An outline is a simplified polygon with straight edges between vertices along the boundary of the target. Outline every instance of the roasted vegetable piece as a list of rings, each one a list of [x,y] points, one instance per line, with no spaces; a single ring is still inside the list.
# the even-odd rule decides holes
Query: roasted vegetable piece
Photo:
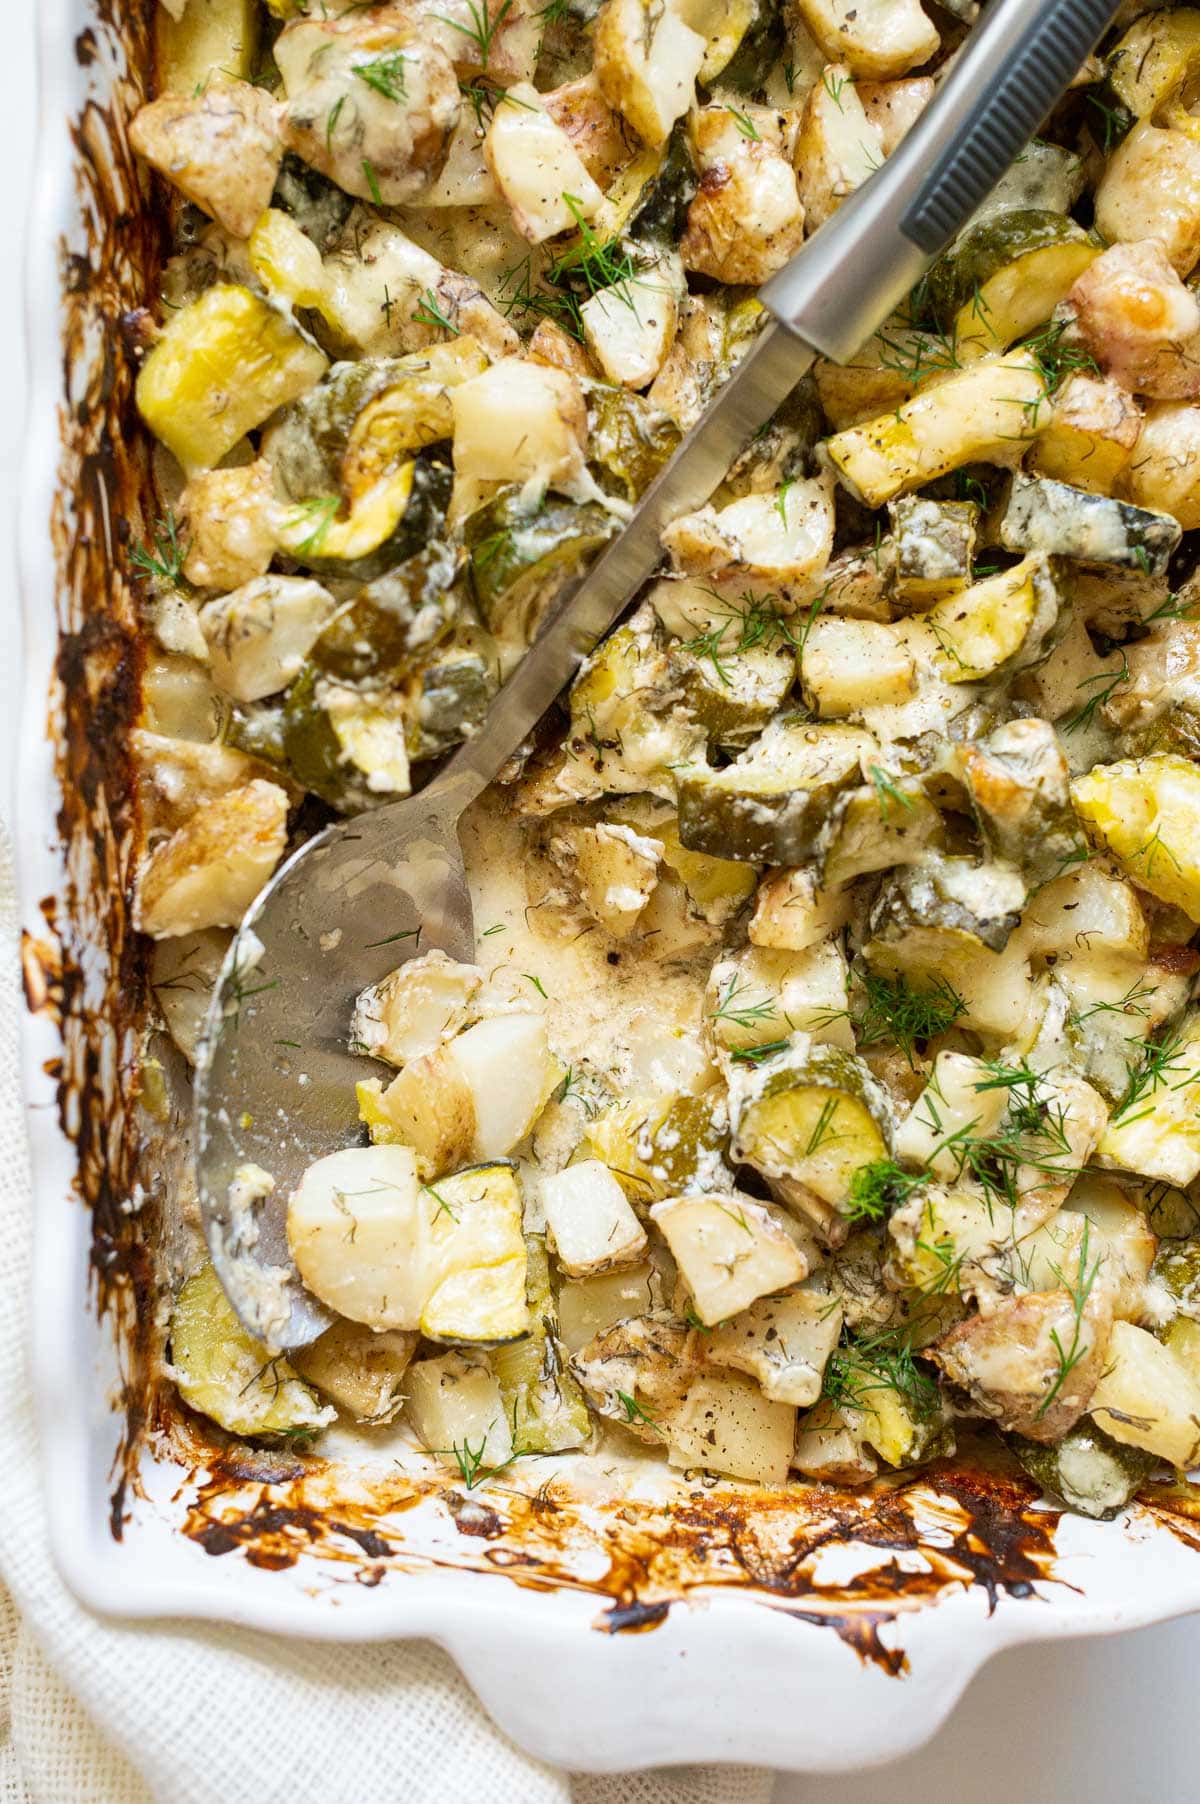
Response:
[[[158,6],[155,10],[159,81],[164,92],[192,95],[217,73],[248,79],[253,71],[259,37],[259,11],[254,0],[187,0],[184,5]]]
[[[571,1356],[569,1366],[593,1409],[643,1441],[660,1445],[667,1425],[684,1400],[701,1364],[699,1336],[679,1321],[644,1315],[627,1318],[601,1333]]]
[[[979,681],[1004,670],[1012,671],[1038,661],[1058,618],[1059,593],[1044,552],[1035,551],[1015,566],[938,602],[923,618],[937,645],[937,661],[948,680],[960,682]]]
[[[559,1344],[546,1247],[540,1236],[526,1236],[529,1335],[492,1351],[490,1362],[500,1385],[504,1411],[512,1430],[514,1449],[522,1453],[553,1453],[583,1446],[592,1436],[591,1418],[579,1386],[565,1365]]]
[[[689,28],[670,6],[652,6],[648,0],[605,0],[597,19],[593,37],[594,69],[604,95],[649,146],[664,144],[675,121],[686,113],[693,100],[695,80],[705,59],[705,39]]]
[[[305,1284],[340,1314],[378,1329],[417,1329],[434,1340],[500,1342],[525,1332],[528,1322],[525,1294],[526,1262],[519,1187],[512,1166],[495,1164],[471,1168],[432,1187],[418,1183],[416,1157],[409,1148],[395,1145],[351,1148],[325,1157],[309,1167],[288,1203],[288,1244]]]
[[[634,1098],[603,1111],[587,1124],[584,1145],[610,1168],[635,1207],[644,1210],[651,1202],[689,1191],[728,1187],[730,1175],[724,1159],[729,1143],[727,1111],[723,1095],[715,1089],[699,1095],[681,1094],[665,1099]]]
[[[645,1254],[647,1243],[646,1233],[630,1206],[618,1180],[600,1159],[583,1159],[542,1180],[539,1191],[546,1219],[547,1242],[567,1277],[584,1278],[615,1268],[638,1264]]]
[[[1008,1445],[1026,1471],[1045,1491],[1062,1500],[1071,1509],[1092,1519],[1108,1520],[1121,1513],[1132,1500],[1154,1466],[1153,1456],[1120,1443],[1090,1422],[1080,1422],[1055,1445],[1049,1446],[1010,1435]]]
[[[1043,324],[1100,252],[1083,228],[1054,210],[1018,209],[995,214],[965,231],[936,263],[928,279],[928,298],[942,328],[953,335],[960,358],[1002,351]]]
[[[889,505],[895,549],[895,592],[905,610],[920,610],[969,583],[976,546],[978,507],[973,502],[939,501],[923,496],[904,496]]]
[[[404,964],[358,996],[350,1030],[350,1047],[399,1067],[434,1050],[467,1025],[483,974],[477,966],[458,963],[436,948]]]
[[[325,355],[279,312],[247,289],[224,284],[209,289],[170,321],[149,354],[137,379],[137,404],[149,428],[163,441],[190,475],[214,466],[253,428],[313,386],[327,369]]]
[[[452,1351],[438,1357],[420,1359],[411,1365],[406,1376],[406,1416],[424,1447],[473,1486],[487,1480],[494,1470],[507,1466],[517,1454],[497,1378],[485,1361]]]
[[[276,133],[274,108],[269,96],[249,83],[218,76],[187,97],[168,94],[140,109],[129,130],[132,146],[192,201],[216,220],[234,238],[247,238],[271,200],[284,151]]]
[[[781,1296],[764,1297],[739,1315],[716,1326],[704,1343],[709,1364],[732,1367],[753,1377],[767,1398],[804,1409],[816,1403],[820,1396],[825,1366],[841,1335],[843,1309],[840,1300],[815,1288],[800,1287]]]
[[[470,556],[470,578],[473,595],[488,626],[528,641],[547,606],[615,530],[617,521],[600,506],[547,497],[532,509],[516,488],[506,490],[469,516],[463,533]]]
[[[1179,523],[1167,512],[1153,512],[1106,496],[1096,495],[1063,483],[1016,473],[1000,530],[1001,543],[1009,550],[1061,556],[1081,563],[1141,570],[1148,578],[1162,577],[1181,537]]]
[[[1053,728],[1043,720],[1011,720],[982,741],[962,743],[957,749],[957,763],[974,813],[992,855],[1022,868],[1036,884],[1048,881],[1084,855],[1086,848],[1071,802],[1067,761]]]
[[[694,765],[678,773],[679,836],[686,847],[735,860],[795,865],[812,856],[833,799],[862,781],[862,758],[875,745],[870,736],[852,727],[816,727],[784,719],[773,723],[751,747],[722,771]]]
[[[1098,766],[1072,783],[1072,801],[1091,839],[1116,857],[1133,881],[1159,899],[1182,909],[1192,920],[1200,921],[1200,770],[1186,758],[1168,753]]]
[[[808,1275],[809,1259],[791,1232],[785,1215],[738,1193],[713,1193],[684,1196],[658,1202],[650,1211],[651,1219],[667,1241],[701,1322],[708,1327],[738,1313],[758,1298],[788,1288]]]
[[[1193,1011],[1176,1027],[1165,1030],[1157,1042],[1142,1049],[1139,1061],[1131,1062],[1126,1090],[1111,1118],[1096,1153],[1100,1164],[1130,1171],[1151,1180],[1184,1186],[1200,1175],[1200,1016]]]
[[[334,1416],[289,1364],[249,1335],[240,1324],[212,1266],[207,1263],[186,1282],[175,1303],[171,1321],[171,1372],[183,1401],[233,1434],[248,1436],[308,1436],[320,1431]]]
[[[292,1357],[298,1374],[354,1419],[373,1425],[392,1421],[404,1404],[403,1380],[419,1341],[416,1332],[377,1332],[356,1323],[341,1319]]]
[[[257,778],[198,808],[175,833],[152,853],[140,876],[137,919],[141,930],[156,938],[192,933],[205,928],[236,925],[283,855],[287,833],[288,796],[279,786]]]
[[[1180,1469],[1192,1468],[1200,1455],[1200,1382],[1193,1367],[1146,1330],[1126,1321],[1115,1322],[1105,1353],[1103,1371],[1090,1397],[1090,1416],[1103,1432],[1125,1446],[1138,1448]]]
[[[767,1399],[753,1383],[735,1374],[700,1377],[691,1387],[682,1406],[670,1417],[668,1459],[672,1466],[721,1472],[761,1484],[781,1484],[786,1478],[795,1440],[795,1411],[789,1406]]]

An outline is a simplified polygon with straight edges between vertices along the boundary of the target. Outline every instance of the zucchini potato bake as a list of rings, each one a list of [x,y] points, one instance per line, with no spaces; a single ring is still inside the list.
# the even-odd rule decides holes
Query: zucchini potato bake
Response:
[[[861,1482],[953,1453],[956,1433],[996,1435],[1047,1491],[1091,1516],[1118,1511],[1152,1470],[1200,1464],[1200,589],[1200,10],[1130,6],[1044,128],[897,316],[843,368],[818,362],[703,507],[669,525],[661,569],[463,827],[479,940],[471,965],[421,945],[361,996],[344,1032],[361,1059],[362,1143],[316,1161],[287,1202],[294,1264],[335,1325],[290,1359],[244,1333],[208,1264],[184,1264],[170,1322],[169,1370],[186,1402],[232,1435],[314,1445],[326,1429],[422,1446],[470,1487],[523,1458],[594,1449],[747,1480]],[[891,151],[927,103],[977,8],[962,0],[466,0],[162,0],[159,95],[137,114],[131,140],[169,187],[174,244],[154,306],[127,323],[163,510],[132,558],[149,639],[138,757],[146,838],[136,909],[154,948],[160,1060],[193,1059],[207,998],[236,923],[288,848],[329,820],[404,796],[473,731],[550,608],[622,521],[765,322],[754,291]],[[275,1178],[250,1165],[235,1184],[248,1221]]]

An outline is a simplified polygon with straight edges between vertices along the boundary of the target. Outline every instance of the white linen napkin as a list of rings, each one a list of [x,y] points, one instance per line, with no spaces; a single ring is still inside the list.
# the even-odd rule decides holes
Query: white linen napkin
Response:
[[[52,1566],[46,1538],[27,1367],[31,1194],[17,1055],[19,992],[16,952],[17,917],[9,843],[0,840],[0,1285],[0,1565],[0,1589],[0,1804],[328,1804],[460,1804],[768,1804],[773,1775],[749,1768],[685,1768],[602,1777],[571,1776],[525,1755],[492,1724],[448,1656],[424,1641],[342,1646],[278,1639],[261,1633],[181,1622],[147,1626],[102,1621],[78,1605]]]

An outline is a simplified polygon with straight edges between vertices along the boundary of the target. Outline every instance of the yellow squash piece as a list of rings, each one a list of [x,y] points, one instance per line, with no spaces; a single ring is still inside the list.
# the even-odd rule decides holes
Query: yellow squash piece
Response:
[[[1071,784],[1074,807],[1093,841],[1113,854],[1133,881],[1162,901],[1178,907],[1192,920],[1200,923],[1200,767],[1176,754],[1162,754],[1097,766]]]
[[[186,1282],[177,1299],[171,1323],[171,1365],[178,1389],[185,1402],[231,1433],[251,1436],[289,1434],[320,1428],[333,1418],[333,1410],[322,1406],[313,1390],[301,1381],[286,1360],[274,1357],[240,1325],[211,1264],[207,1263]]]
[[[328,368],[326,357],[277,310],[244,287],[218,284],[174,316],[145,361],[137,383],[137,404],[148,426],[191,475],[215,466],[249,431],[263,423],[274,411],[312,388]]]
[[[302,560],[353,560],[367,556],[391,537],[406,512],[413,488],[415,464],[411,459],[396,469],[387,472],[357,499],[346,518],[338,518],[339,497],[323,497],[297,504],[278,504],[275,535],[281,549]]]
[[[163,4],[156,8],[159,92],[190,95],[215,72],[246,79],[252,74],[258,45],[258,10],[253,0],[187,0],[178,21]]]

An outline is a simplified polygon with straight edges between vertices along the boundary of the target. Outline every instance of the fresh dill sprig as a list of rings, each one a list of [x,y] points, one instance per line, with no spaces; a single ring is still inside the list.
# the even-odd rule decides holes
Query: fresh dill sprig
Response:
[[[614,1392],[624,1410],[628,1422],[640,1422],[657,1429],[656,1418],[632,1395],[619,1389]]]
[[[424,325],[432,329],[441,329],[456,338],[461,333],[439,304],[432,288],[426,287],[416,308],[410,316],[413,323]]]
[[[361,166],[371,198],[375,205],[379,206],[383,204],[382,194],[375,169],[370,159],[363,157]]]
[[[1050,1338],[1058,1358],[1058,1370],[1051,1386],[1038,1408],[1037,1419],[1043,1418],[1059,1395],[1070,1374],[1091,1349],[1089,1344],[1081,1344],[1084,1313],[1104,1256],[1101,1252],[1089,1269],[1088,1265],[1090,1221],[1086,1214],[1083,1219],[1078,1266],[1073,1282],[1069,1284],[1058,1266],[1050,1268],[1071,1297],[1074,1318],[1070,1345],[1065,1347],[1056,1327],[1050,1331]]]
[[[183,567],[189,551],[189,544],[180,540],[174,508],[168,507],[164,516],[154,523],[152,544],[148,547],[143,543],[136,543],[130,551],[130,562],[143,573],[167,583],[179,584],[183,576]]]
[[[1038,333],[1024,340],[1018,348],[1029,352],[1045,386],[1045,398],[1052,397],[1070,374],[1081,372],[1098,375],[1100,370],[1095,358],[1084,346],[1067,341],[1065,335],[1071,322],[1065,319],[1053,321]]]
[[[1127,1082],[1125,1091],[1112,1116],[1113,1124],[1126,1126],[1151,1114],[1152,1100],[1161,1089],[1179,1090],[1194,1082],[1200,1075],[1200,1069],[1181,1062],[1184,1043],[1181,1033],[1175,1032],[1158,1042],[1149,1042],[1143,1046],[1138,1057],[1127,1066]]]
[[[915,1421],[927,1421],[935,1417],[941,1404],[937,1382],[916,1364],[913,1342],[914,1326],[910,1323],[900,1328],[882,1329],[868,1335],[848,1335],[827,1361],[821,1395],[836,1408],[849,1408],[874,1413],[871,1397],[885,1391],[897,1392]]]
[[[901,1207],[910,1194],[928,1181],[928,1171],[908,1172],[892,1158],[883,1158],[859,1167],[853,1174],[844,1212],[852,1223],[876,1222],[884,1219],[896,1208]]]
[[[725,110],[730,114],[742,136],[751,141],[761,142],[761,135],[750,116],[733,105],[727,104]]]
[[[437,14],[432,16],[460,33],[476,46],[479,58],[479,65],[482,70],[487,70],[496,33],[511,9],[514,0],[502,0],[494,15],[490,12],[488,0],[465,0],[471,23],[466,24],[449,16]]]
[[[584,215],[582,203],[572,194],[564,192],[562,197],[578,228],[580,243],[564,251],[547,266],[546,279],[557,287],[581,282],[592,296],[601,290],[616,289],[632,308],[633,301],[627,290],[637,275],[636,263],[617,238],[602,239]]]
[[[947,1031],[964,1012],[966,1003],[947,979],[934,975],[923,989],[913,989],[904,975],[891,979],[867,970],[862,979],[866,1007],[849,1017],[860,1046],[868,1046],[893,1038],[911,1067],[915,1065],[914,1052],[917,1046]]]
[[[1074,732],[1091,726],[1098,709],[1107,703],[1118,689],[1129,680],[1131,674],[1126,656],[1123,652],[1121,668],[1114,672],[1101,671],[1080,680],[1076,687],[1090,692],[1080,707],[1063,722],[1063,731]]]
[[[775,1018],[779,1012],[775,999],[768,996],[754,1002],[744,1002],[739,1000],[750,988],[749,983],[735,975],[729,981],[724,992],[718,999],[718,1006],[709,1015],[710,1020],[728,1020],[740,1027],[747,1029],[757,1023]]]
[[[788,1048],[791,1042],[782,1038],[759,1044],[734,1049],[729,1056],[736,1062],[751,1064],[757,1064],[765,1061]]]
[[[352,65],[353,75],[390,102],[397,103],[407,97],[405,70],[406,57],[401,51],[390,51]]]
[[[908,812],[914,811],[916,804],[915,799],[900,789],[888,774],[879,765],[873,764],[867,768],[878,799],[883,819],[887,821],[892,806],[896,805]]]

